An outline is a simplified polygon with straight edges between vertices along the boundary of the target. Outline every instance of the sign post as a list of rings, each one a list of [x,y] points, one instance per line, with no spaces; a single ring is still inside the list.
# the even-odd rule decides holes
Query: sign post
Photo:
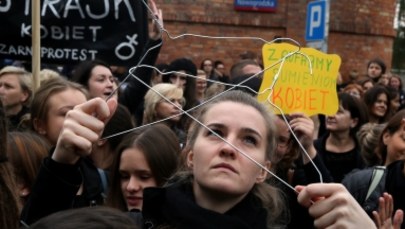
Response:
[[[319,0],[308,3],[307,10],[306,26],[305,39],[307,42],[307,46],[314,48],[326,53],[327,51],[327,47],[329,24],[329,0]]]
[[[40,1],[32,1],[32,7],[31,11],[32,17],[32,24],[31,22],[32,30],[32,55],[31,59],[32,63],[33,87],[34,94],[40,85],[40,81],[39,77],[41,66],[41,62],[40,49],[41,45],[40,30]]]

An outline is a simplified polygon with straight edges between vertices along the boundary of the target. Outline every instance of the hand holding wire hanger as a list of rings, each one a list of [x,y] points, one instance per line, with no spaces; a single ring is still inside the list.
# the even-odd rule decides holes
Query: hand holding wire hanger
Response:
[[[117,106],[117,102],[114,98],[107,101],[107,102],[100,98],[95,98],[77,106],[66,114],[62,129],[57,142],[55,150],[52,156],[52,159],[60,163],[69,164],[74,164],[78,161],[80,157],[89,155],[92,150],[92,144],[99,139],[104,129],[105,124],[112,116]]]
[[[297,192],[299,192],[298,197],[298,202],[303,206],[308,207],[309,213],[314,219],[314,227],[319,228],[376,228],[376,226],[371,219],[343,185],[335,183],[323,184],[316,183],[318,184],[311,184],[305,187],[300,185],[296,187]]]

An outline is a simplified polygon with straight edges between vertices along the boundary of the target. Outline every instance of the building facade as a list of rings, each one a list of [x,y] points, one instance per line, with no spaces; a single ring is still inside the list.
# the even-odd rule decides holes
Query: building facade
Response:
[[[246,51],[252,51],[261,54],[261,49],[264,43],[260,38],[270,42],[276,36],[291,38],[299,42],[302,46],[306,46],[305,39],[306,13],[308,0],[277,0],[276,12],[237,11],[234,8],[235,0],[155,0],[158,6],[163,10],[164,26],[170,35],[164,33],[164,45],[159,56],[158,62],[168,62],[179,57],[189,57],[199,66],[201,61],[206,58],[223,60],[228,70],[233,63],[239,60],[239,55]],[[387,69],[391,68],[393,42],[396,34],[394,26],[396,0],[369,0],[347,1],[330,0],[330,10],[328,48],[328,53],[340,55],[342,61],[340,72],[345,80],[351,71],[355,70],[361,75],[365,75],[367,62],[376,57],[383,59],[387,65]],[[194,34],[228,38],[215,39],[190,36],[178,36],[183,34]],[[254,37],[254,39],[246,39],[242,37]]]

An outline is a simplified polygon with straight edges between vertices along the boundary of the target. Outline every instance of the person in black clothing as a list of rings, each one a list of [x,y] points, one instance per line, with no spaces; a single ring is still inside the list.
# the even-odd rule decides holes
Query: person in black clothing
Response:
[[[404,132],[405,128],[405,110],[402,110],[392,117],[382,132],[380,136],[379,142],[375,153],[379,159],[380,165],[386,166],[383,177],[379,182],[377,188],[371,194],[369,199],[365,199],[370,186],[374,167],[368,168],[367,169],[354,171],[346,176],[342,182],[352,194],[355,198],[365,209],[370,216],[373,211],[378,210],[378,198],[385,192],[391,194],[394,200],[394,210],[400,209],[405,210],[405,201],[403,193],[405,192],[405,170],[404,166],[405,156]],[[402,228],[405,228],[403,224]]]
[[[329,171],[332,177],[334,182],[339,182],[343,179],[344,175],[356,168],[363,168],[364,166],[360,151],[360,147],[356,138],[356,133],[363,124],[367,122],[367,112],[364,104],[361,100],[346,93],[338,93],[339,105],[339,109],[335,115],[326,116],[326,125],[327,133],[321,137],[317,139],[314,143],[316,150],[321,157],[326,167]]]
[[[118,147],[116,153],[112,167],[110,171],[110,187],[106,201],[106,205],[119,209],[122,211],[142,210],[143,190],[148,187],[162,187],[177,169],[179,163],[180,153],[180,145],[175,134],[170,128],[163,124],[156,124],[154,125],[140,128],[130,133]]]
[[[137,67],[127,73],[120,83],[113,74],[110,65],[100,60],[93,60],[84,62],[77,66],[72,77],[72,81],[82,84],[85,88],[89,90],[90,98],[99,97],[105,99],[110,97],[112,92],[114,93],[113,97],[118,98],[119,103],[127,107],[129,111],[134,117],[136,126],[141,125],[143,118],[143,100],[146,93],[148,91],[154,69],[147,66],[154,66],[162,45],[162,39],[161,28],[163,25],[162,11],[156,7],[155,1],[149,1],[153,14],[153,26],[147,42],[143,48],[141,60],[133,64]],[[134,76],[138,78],[137,80]]]
[[[241,154],[240,150],[265,168],[269,168],[271,155],[276,147],[275,130],[272,117],[267,112],[266,108],[262,106],[252,97],[244,92],[232,91],[217,98],[203,106],[195,118],[211,129],[203,128],[199,123],[193,122],[190,127],[188,141],[184,150],[187,168],[177,174],[166,188],[149,188],[144,191],[144,207],[142,213],[145,225],[153,225],[153,227],[196,228],[264,228],[282,226],[286,224],[285,212],[286,208],[278,190],[265,182],[268,173]],[[228,140],[225,143],[221,138]]]
[[[155,69],[146,66],[142,67],[138,66],[136,69],[128,74],[124,82],[125,88],[120,88],[119,103],[125,105],[134,117],[136,126],[142,125],[143,117],[143,113],[144,107],[143,102],[145,95],[149,89],[147,85],[152,86],[151,80],[154,70]],[[138,65],[147,65],[151,66],[155,65],[159,53],[163,43],[162,39],[163,17],[162,10],[158,9],[154,1],[150,0],[149,2],[153,13],[152,29],[149,34],[149,39],[143,50],[143,56]],[[137,79],[133,77],[133,76],[139,77]]]
[[[143,223],[146,228],[273,228],[285,227],[287,222],[285,216],[286,206],[276,188],[264,182],[267,176],[266,168],[270,165],[270,160],[276,146],[276,132],[273,118],[266,109],[251,96],[241,91],[231,91],[202,106],[196,118],[200,123],[194,122],[190,128],[190,134],[185,151],[187,169],[177,174],[170,184],[163,188],[151,188],[144,191]],[[323,228],[349,224],[353,227],[373,228],[373,223],[341,184],[314,184],[306,187],[297,187],[299,203],[310,208],[309,212],[315,217],[315,225]],[[334,219],[327,222],[323,220],[326,215]],[[351,212],[351,214],[341,214],[342,210]],[[311,202],[316,199],[317,203],[310,206]]]
[[[187,58],[179,58],[172,61],[169,65],[167,69],[167,74],[162,75],[162,82],[167,83],[171,83],[183,89],[183,96],[185,100],[184,110],[188,110],[198,104],[196,97],[195,91],[196,85],[197,68],[193,61]],[[193,77],[186,75],[191,75],[195,77]]]
[[[92,160],[87,157],[77,161],[74,165],[68,165],[53,158],[53,151],[50,151],[51,155],[45,158],[40,168],[29,197],[22,211],[22,220],[29,224],[45,216],[54,212],[71,208],[102,204],[104,202],[102,181],[99,173]],[[65,120],[69,111],[75,106],[83,103],[87,101],[87,91],[80,85],[60,78],[56,78],[47,81],[41,85],[35,94],[32,104],[31,122],[33,130],[47,139],[53,147],[56,145]],[[80,174],[80,179],[74,179],[74,174]]]
[[[400,105],[401,106],[403,107],[405,104],[405,91],[403,90],[403,86],[401,77],[398,75],[393,74],[389,79],[389,81],[388,86],[398,91],[399,95],[399,99]]]
[[[279,132],[276,151],[272,160],[272,169],[276,175],[293,186],[300,185],[307,185],[311,183],[328,182],[333,181],[321,158],[317,153],[313,145],[314,125],[313,121],[305,115],[300,113],[295,113],[290,115],[285,116],[286,120],[279,114],[276,119],[276,124]],[[289,210],[291,217],[288,228],[314,228],[314,220],[309,214],[307,209],[300,205],[297,201],[297,196],[296,192],[282,183],[278,180],[273,178],[268,182],[274,182],[276,186],[280,188],[287,195],[289,206]],[[286,123],[291,126],[291,130],[295,133],[303,148],[301,148],[297,141],[293,136]],[[307,154],[304,153],[304,149]],[[312,162],[308,159],[310,158]]]
[[[3,106],[0,100],[0,204],[0,228],[10,229],[17,228],[18,226],[19,213],[21,209],[18,193],[18,188],[16,183],[15,175],[11,164],[8,160],[7,153],[7,120]]]
[[[383,74],[385,74],[386,70],[386,66],[383,60],[379,58],[374,58],[367,63],[367,77],[373,80],[375,84],[376,83],[377,83]]]
[[[215,69],[214,61],[208,57],[201,62],[200,67],[199,69],[204,71],[207,77],[207,79],[215,81],[218,81],[219,79],[218,73]],[[211,83],[213,82],[209,82],[209,85],[213,84]]]
[[[215,62],[214,60],[214,70],[216,73],[218,77],[217,77],[219,81],[225,83],[229,83],[230,79],[230,77],[227,73],[226,75],[226,71],[224,63],[220,60],[216,60]]]
[[[221,96],[202,107],[197,119],[211,129],[207,129],[196,123],[192,124],[185,155],[187,167],[170,181],[166,188],[148,188],[144,190],[143,210],[134,214],[143,218],[137,223],[144,228],[158,228],[163,226],[181,228],[264,228],[282,226],[286,223],[284,216],[285,206],[276,188],[265,183],[272,153],[276,146],[276,134],[273,121],[266,108],[260,104],[251,96],[239,91],[233,91]],[[114,100],[104,101],[98,97],[74,108],[67,115],[52,158],[59,166],[60,171],[76,164],[90,153],[92,144],[98,140],[105,124],[114,112],[117,102]],[[315,219],[315,225],[321,227],[348,225],[353,227],[374,228],[374,224],[342,185],[336,184],[312,184],[305,187],[296,187],[299,203],[309,208],[309,212]],[[80,182],[76,179],[64,181],[69,184],[75,184],[78,191]],[[333,221],[324,221],[325,216],[332,217]],[[66,202],[65,198],[60,198],[55,202]],[[50,197],[61,194],[49,192]],[[80,174],[74,174],[76,178],[81,178]],[[341,214],[348,211],[352,214]],[[311,204],[315,199],[317,204]],[[229,113],[235,114],[229,117]]]
[[[115,228],[120,229],[137,229],[136,225],[132,218],[127,214],[112,208],[97,206],[98,207],[87,208],[71,209],[55,213],[43,218],[30,226],[29,229],[52,229],[56,228],[61,229],[73,229],[86,228],[109,229]]]

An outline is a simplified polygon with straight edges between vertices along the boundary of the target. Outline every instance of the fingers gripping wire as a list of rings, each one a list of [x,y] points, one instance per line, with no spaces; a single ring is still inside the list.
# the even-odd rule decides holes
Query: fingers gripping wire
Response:
[[[294,43],[298,47],[297,50],[291,52],[261,71],[245,79],[237,84],[233,84],[225,83],[203,78],[212,83],[221,84],[226,86],[229,88],[211,98],[206,100],[200,104],[187,110],[183,110],[181,107],[174,103],[154,89],[147,83],[134,74],[137,68],[150,68],[163,75],[176,73],[187,77],[200,78],[186,73],[173,71],[167,72],[162,72],[154,66],[140,64],[151,51],[163,45],[163,41],[147,50],[135,66],[130,69],[127,76],[122,81],[114,91],[106,100],[111,98],[125,81],[132,77],[137,80],[142,84],[159,95],[167,102],[178,108],[181,112],[177,114],[158,121],[104,137],[103,139],[107,139],[137,130],[137,129],[163,122],[178,116],[186,115],[190,118],[225,142],[242,155],[264,170],[292,190],[297,191],[290,184],[279,177],[267,168],[256,161],[247,154],[231,143],[217,134],[190,114],[194,110],[202,106],[216,98],[236,88],[244,88],[257,95],[270,91],[266,101],[280,112],[290,131],[305,155],[313,165],[319,175],[320,181],[323,181],[321,173],[305,149],[302,145],[289,124],[282,109],[271,102],[270,98],[272,94],[274,86],[278,79],[285,62],[288,58],[294,55],[302,55],[309,60],[308,56],[300,52],[301,47],[298,42],[290,38],[277,38],[271,41],[268,41],[259,37],[227,37],[211,36],[187,33],[175,36],[171,35],[163,26],[163,24],[150,8],[145,1],[142,1],[146,8],[152,16],[154,23],[158,25],[159,29],[167,35],[172,41],[183,37],[190,36],[204,39],[249,40],[258,40],[266,44],[269,44],[281,41],[286,41]],[[274,67],[279,64],[281,64],[275,76],[271,85],[262,91],[258,92],[243,84],[248,81],[263,74],[266,71]],[[312,68],[311,61],[308,61],[310,73],[312,76]]]

